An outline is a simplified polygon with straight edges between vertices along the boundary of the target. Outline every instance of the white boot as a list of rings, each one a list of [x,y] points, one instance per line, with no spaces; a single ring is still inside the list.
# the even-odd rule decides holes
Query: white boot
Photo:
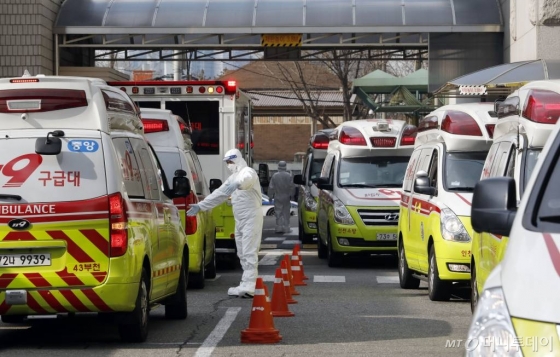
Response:
[[[228,289],[228,294],[229,296],[233,296],[238,297],[240,292],[240,286],[236,286],[238,287],[232,287]]]

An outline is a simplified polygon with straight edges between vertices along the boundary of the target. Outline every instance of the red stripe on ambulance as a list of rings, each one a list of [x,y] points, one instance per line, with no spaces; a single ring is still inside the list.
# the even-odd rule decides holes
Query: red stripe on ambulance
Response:
[[[95,261],[85,252],[70,238],[62,231],[46,231],[46,233],[50,235],[53,239],[63,240],[67,242],[67,250],[70,255],[80,263],[93,262]]]

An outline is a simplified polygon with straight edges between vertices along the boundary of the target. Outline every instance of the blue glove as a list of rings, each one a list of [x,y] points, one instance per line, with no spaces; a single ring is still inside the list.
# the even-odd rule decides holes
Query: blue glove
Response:
[[[230,195],[238,188],[238,185],[233,183],[229,184],[224,185],[224,187],[223,192],[229,196]]]
[[[190,204],[190,208],[187,212],[187,216],[195,216],[200,210],[200,206],[197,204]]]

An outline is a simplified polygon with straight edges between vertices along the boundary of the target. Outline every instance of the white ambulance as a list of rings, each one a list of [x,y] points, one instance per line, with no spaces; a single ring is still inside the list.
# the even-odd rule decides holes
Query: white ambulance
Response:
[[[558,118],[555,111],[560,104],[560,81],[536,81],[528,84],[513,93],[503,102],[497,106],[498,119],[494,132],[494,142],[487,157],[482,173],[481,180],[493,177],[510,177],[515,179],[517,197],[522,197],[543,148],[553,130]],[[471,306],[474,311],[480,293],[489,274],[502,259],[505,252],[509,239],[506,235],[496,235],[475,232],[473,238],[471,269]]]
[[[354,253],[386,253],[396,252],[397,224],[399,216],[400,193],[407,164],[414,147],[416,127],[399,120],[370,119],[345,122],[336,128],[330,135],[328,150],[317,185],[320,190],[317,213],[318,231],[318,253],[320,258],[327,258],[329,267],[342,265],[344,255]]]
[[[466,347],[468,356],[506,355],[511,356],[557,356],[560,345],[559,329],[560,323],[560,311],[557,300],[560,293],[560,169],[558,162],[560,155],[560,123],[557,123],[542,151],[530,179],[526,185],[519,206],[515,179],[510,177],[494,177],[480,181],[475,188],[472,211],[472,223],[475,230],[496,236],[509,235],[509,241],[503,259],[487,277],[471,322]],[[542,122],[557,120],[560,116],[560,102],[556,94],[543,95],[542,91],[547,90],[558,93],[558,80],[549,84],[540,83],[526,99],[521,110],[523,117]]]
[[[215,225],[211,212],[200,212],[194,217],[185,216],[190,204],[197,203],[210,194],[204,174],[196,154],[192,149],[192,142],[190,138],[190,126],[180,117],[174,114],[169,110],[145,108],[140,108],[141,119],[144,127],[144,133],[157,154],[170,185],[178,169],[189,179],[191,190],[186,196],[173,198],[173,202],[179,210],[180,216],[187,235],[189,250],[189,287],[200,289],[204,288],[206,278],[211,279],[216,278],[215,234]]]
[[[470,281],[471,244],[472,231],[470,217],[472,194],[475,185],[480,179],[483,165],[492,142],[492,135],[496,119],[493,115],[494,107],[493,103],[469,103],[471,104],[449,105],[437,109],[422,119],[419,124],[415,150],[411,157],[404,180],[398,231],[399,265],[399,275],[401,288],[407,289],[419,287],[420,279],[428,281],[428,292],[431,300],[449,300],[453,282],[463,282],[466,286]]]
[[[171,189],[152,149],[145,140],[138,110],[128,96],[119,90],[108,86],[102,80],[70,77],[29,77],[0,79],[0,240],[0,314],[3,322],[21,322],[29,315],[54,315],[58,313],[94,312],[115,318],[122,340],[139,342],[147,339],[149,312],[153,306],[164,304],[166,318],[183,319],[187,318],[186,273],[189,256],[186,236],[172,198],[184,196],[190,190],[188,179],[180,176],[173,178]]]

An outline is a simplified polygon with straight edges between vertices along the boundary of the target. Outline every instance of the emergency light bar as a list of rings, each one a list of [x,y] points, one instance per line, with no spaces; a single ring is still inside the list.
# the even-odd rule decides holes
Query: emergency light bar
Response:
[[[237,90],[237,85],[236,81],[230,80],[228,81],[150,81],[138,82],[134,81],[126,82],[109,82],[108,85],[119,87],[122,91],[131,93],[135,95],[141,94],[144,95],[173,95],[198,94],[235,94]],[[36,79],[29,79],[28,81],[39,81]],[[26,80],[17,79],[20,81],[26,81]]]
[[[438,118],[435,116],[431,116],[423,118],[419,121],[418,132],[421,132],[433,129],[438,129]]]
[[[555,124],[558,120],[560,116],[560,94],[554,91],[535,89],[530,89],[522,114],[523,117],[536,123],[549,124]]]
[[[49,88],[42,88],[40,89],[22,89],[0,90],[0,113],[14,113],[37,112],[44,112],[82,107],[88,107],[85,90],[76,90]]]
[[[148,119],[147,119],[141,118],[144,128],[144,133],[151,133],[158,132],[169,131],[169,127],[167,121],[168,120]]]
[[[464,112],[450,110],[452,111],[447,111],[441,125],[441,130],[447,132],[451,134],[471,136],[482,136],[482,132],[478,124],[475,119],[468,114]]]
[[[329,138],[325,135],[315,135],[315,136],[311,145],[314,149],[328,149],[329,142]]]
[[[403,146],[411,146],[415,144],[415,140],[418,132],[419,131],[417,127],[413,125],[408,125],[404,127],[401,139],[400,145]]]
[[[358,129],[351,127],[342,127],[339,140],[341,144],[350,145],[363,146],[367,146],[367,142],[362,134]]]
[[[396,138],[394,137],[371,137],[370,139],[372,146],[377,147],[395,147],[396,143]]]

